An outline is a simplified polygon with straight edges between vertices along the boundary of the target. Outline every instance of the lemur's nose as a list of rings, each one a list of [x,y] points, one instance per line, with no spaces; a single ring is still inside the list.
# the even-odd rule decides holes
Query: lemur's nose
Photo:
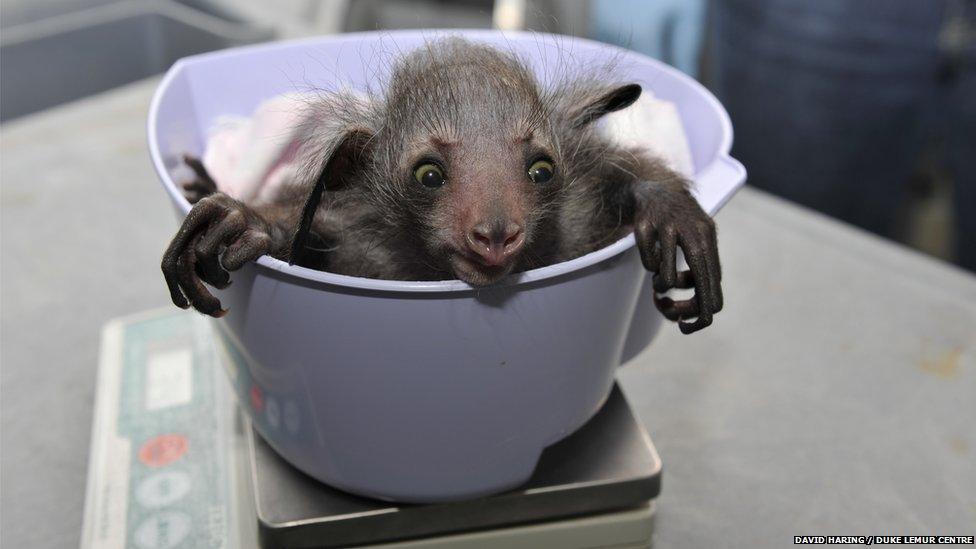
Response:
[[[472,228],[467,237],[469,247],[481,258],[482,262],[489,266],[498,266],[503,265],[511,259],[523,246],[525,239],[525,234],[521,225],[513,221],[502,222],[482,223]]]

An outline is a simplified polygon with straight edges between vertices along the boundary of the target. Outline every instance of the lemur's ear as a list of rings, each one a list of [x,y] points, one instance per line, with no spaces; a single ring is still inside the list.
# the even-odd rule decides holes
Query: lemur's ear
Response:
[[[609,113],[623,109],[634,103],[639,97],[642,90],[639,84],[628,84],[607,90],[602,90],[592,95],[587,96],[573,116],[573,128],[580,128],[592,122]]]
[[[355,127],[346,130],[336,144],[330,155],[324,161],[316,185],[325,190],[334,191],[347,187],[364,168],[369,156],[369,145],[373,135],[371,131],[364,128]]]
[[[303,208],[299,225],[293,238],[288,264],[294,264],[300,260],[304,252],[310,228],[324,191],[333,191],[347,187],[364,168],[370,156],[369,148],[373,133],[369,130],[362,128],[351,128],[343,131],[332,142],[330,147],[324,147],[319,153],[323,159],[317,177]]]

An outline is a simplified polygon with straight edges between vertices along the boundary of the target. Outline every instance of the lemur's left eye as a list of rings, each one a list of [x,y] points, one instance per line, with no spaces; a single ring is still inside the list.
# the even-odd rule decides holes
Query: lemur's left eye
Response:
[[[443,172],[439,166],[430,162],[426,162],[417,166],[414,171],[414,177],[416,181],[427,187],[434,188],[443,186],[446,182]]]
[[[554,166],[551,161],[541,159],[534,162],[528,170],[528,176],[531,181],[538,184],[546,183],[552,179],[554,171]]]

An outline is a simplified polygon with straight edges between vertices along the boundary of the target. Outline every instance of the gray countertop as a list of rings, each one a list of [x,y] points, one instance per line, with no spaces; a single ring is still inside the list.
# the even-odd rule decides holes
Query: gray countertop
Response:
[[[712,328],[689,337],[668,326],[652,346],[619,371],[622,385],[651,434],[666,466],[655,526],[654,547],[777,546],[792,544],[792,535],[973,535],[976,507],[976,277],[746,187],[718,216],[727,305]],[[0,395],[2,500],[0,544],[5,547],[77,547],[81,523],[100,326],[108,319],[169,303],[157,262],[176,224],[147,157],[143,122],[156,80],[149,80],[4,125],[0,133],[0,217],[2,330]]]

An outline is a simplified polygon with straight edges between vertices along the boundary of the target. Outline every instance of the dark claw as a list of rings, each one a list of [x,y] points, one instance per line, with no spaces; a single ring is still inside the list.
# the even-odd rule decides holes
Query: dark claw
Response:
[[[219,259],[215,256],[198,256],[195,269],[197,276],[207,284],[218,289],[225,289],[231,285],[231,281],[230,274],[220,266]]]
[[[197,261],[197,272],[205,282],[219,289],[223,289],[230,285],[230,273],[221,266],[220,259],[221,247],[233,243],[245,230],[247,226],[243,212],[236,210],[232,210],[215,226],[209,229],[197,242],[195,249]]]
[[[202,186],[207,187],[215,191],[216,189],[216,184],[207,171],[200,159],[189,155],[184,155],[183,159],[189,168],[190,167],[197,177],[197,180]]]
[[[655,273],[652,280],[655,304],[665,317],[673,321],[678,321],[682,333],[691,334],[712,324],[714,314],[722,309],[721,273],[717,248],[717,240],[713,223],[688,195],[685,206],[673,207],[669,210],[655,210],[653,205],[648,202],[635,225],[638,247],[644,267]],[[694,294],[690,299],[678,301],[660,294],[664,294],[673,289],[694,289]],[[678,272],[676,263],[679,246],[689,266],[687,271]]]
[[[667,227],[661,233],[660,245],[661,249],[661,260],[659,269],[654,280],[655,288],[659,293],[663,293],[674,287],[677,280],[676,258],[677,246],[677,235],[675,229],[671,227]]]
[[[676,289],[692,289],[695,287],[693,274],[689,271],[682,271],[677,274],[677,278],[673,287]],[[655,273],[652,280],[655,290],[661,283],[657,273]],[[663,290],[662,292],[668,290]]]
[[[219,301],[203,283],[219,288],[226,288],[230,283],[229,270],[236,270],[244,263],[225,262],[221,265],[221,249],[225,255],[230,251],[242,249],[255,258],[269,250],[270,239],[264,230],[263,222],[255,215],[248,213],[245,206],[225,195],[218,193],[199,202],[192,208],[164,254],[161,267],[174,304],[182,308],[192,307],[202,313],[219,318],[226,314]],[[231,258],[236,262],[240,253]]]
[[[219,289],[224,289],[230,285],[230,274],[220,265],[219,254],[219,246],[215,249],[209,249],[202,246],[201,247],[200,240],[195,248],[196,263],[195,270],[197,275],[205,282],[210,285]]]
[[[208,188],[201,185],[196,181],[193,181],[182,184],[184,191],[184,195],[191,204],[195,204],[207,196],[208,196],[214,192]]]
[[[180,267],[178,275],[180,286],[189,301],[195,309],[204,314],[212,315],[221,310],[220,302],[210,292],[196,275],[195,268],[196,258],[192,247],[187,247],[180,259]]]
[[[184,191],[184,195],[191,204],[195,204],[204,198],[217,192],[217,186],[215,181],[213,180],[200,160],[189,155],[184,155],[183,159],[185,164],[193,171],[196,177],[192,180],[182,184]]]
[[[645,268],[651,272],[657,272],[660,266],[661,255],[657,229],[650,223],[646,221],[642,221],[637,224],[636,231],[637,244],[642,262]]]
[[[655,304],[662,314],[668,319],[672,321],[696,317],[699,313],[699,305],[697,299],[692,299],[679,301],[675,301],[667,297],[660,297],[656,295],[654,297]]]
[[[223,256],[223,264],[225,268],[232,271],[238,269],[246,263],[257,260],[261,256],[267,253],[271,247],[271,239],[266,233],[260,232],[253,232],[247,231],[239,240],[228,247]]]
[[[193,303],[185,293],[181,283],[181,257],[187,247],[193,244],[197,237],[197,233],[209,223],[214,216],[222,216],[219,205],[212,201],[204,201],[195,206],[187,216],[165,252],[161,263],[161,267],[170,292],[172,301],[180,308],[187,308]]]
[[[697,318],[694,322],[679,322],[679,328],[682,334],[688,335],[712,325],[712,314],[705,315],[703,314]]]

